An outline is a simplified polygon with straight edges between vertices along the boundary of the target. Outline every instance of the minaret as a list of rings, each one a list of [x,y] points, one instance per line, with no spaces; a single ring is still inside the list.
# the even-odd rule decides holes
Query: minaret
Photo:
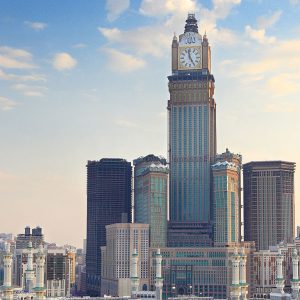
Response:
[[[133,251],[131,262],[131,290],[132,294],[135,292],[137,292],[139,288],[139,284],[138,269],[138,256],[137,251],[135,248]]]
[[[248,285],[246,281],[246,268],[247,256],[246,256],[244,247],[241,248],[240,259],[240,281],[239,279],[241,290],[241,300],[247,299],[248,289]]]
[[[162,300],[162,290],[163,286],[162,269],[162,256],[160,252],[160,249],[157,249],[156,256],[156,275],[155,279],[156,295],[156,300]]]
[[[45,258],[45,257],[42,244],[41,246],[40,244],[36,259],[36,285],[34,289],[36,296],[35,300],[41,300],[45,299],[45,293],[44,278]]]
[[[33,242],[29,241],[27,251],[27,268],[25,272],[26,279],[25,284],[25,290],[28,292],[32,292],[34,285],[34,278],[35,276],[33,266],[33,250],[32,243]]]
[[[4,279],[2,288],[3,294],[3,300],[12,300],[13,298],[12,278],[12,255],[10,251],[10,245],[11,244],[7,243],[5,245],[5,252],[3,257],[4,269]]]
[[[299,258],[296,247],[294,249],[292,255],[292,261],[293,273],[293,277],[291,281],[292,289],[292,298],[295,299],[299,299],[299,281],[298,268]]]
[[[276,280],[276,287],[279,293],[284,293],[283,289],[284,287],[283,269],[282,267],[284,258],[281,252],[281,249],[279,249],[276,258],[276,267],[277,271]]]
[[[241,294],[240,281],[239,271],[240,259],[237,248],[236,249],[235,247],[234,252],[231,256],[232,268],[232,280],[231,291],[230,295],[232,300],[236,300],[240,299]]]

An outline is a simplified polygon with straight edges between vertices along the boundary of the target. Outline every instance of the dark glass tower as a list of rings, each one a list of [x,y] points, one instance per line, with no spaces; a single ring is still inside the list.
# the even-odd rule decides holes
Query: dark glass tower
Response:
[[[96,296],[100,295],[101,287],[101,254],[100,247],[106,245],[106,235],[105,226],[110,224],[131,222],[131,194],[132,170],[131,163],[123,159],[102,159],[99,161],[88,161],[87,168],[87,237],[86,270],[86,275],[87,293],[91,296]]]
[[[294,187],[294,181],[295,163],[283,161],[254,161],[243,165],[244,191],[244,226],[245,241],[255,241],[257,250],[268,250],[270,246],[274,246],[282,241],[287,242],[292,242],[294,237],[295,210]]]
[[[170,100],[168,101],[169,121],[169,151],[170,173],[170,221],[168,235],[168,246],[198,247],[211,246],[212,242],[211,209],[211,165],[216,154],[216,104],[214,98],[214,78],[211,72],[211,52],[206,34],[202,37],[198,32],[197,20],[193,14],[189,14],[186,23],[184,33],[180,35],[178,40],[175,35],[172,44],[172,75],[168,77],[169,83]]]

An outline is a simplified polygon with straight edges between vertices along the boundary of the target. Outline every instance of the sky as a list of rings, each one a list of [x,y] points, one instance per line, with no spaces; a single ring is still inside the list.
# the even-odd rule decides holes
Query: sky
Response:
[[[218,152],[223,153],[227,147],[233,152],[243,154],[243,163],[255,160],[283,160],[296,162],[300,166],[300,0],[88,0],[25,0],[0,0],[0,232],[22,233],[26,225],[42,227],[47,241],[62,245],[66,243],[81,247],[86,234],[86,164],[88,160],[98,160],[104,157],[119,157],[131,160],[150,153],[167,156],[167,105],[168,95],[167,76],[171,74],[171,44],[173,35],[183,33],[187,12],[195,12],[201,34],[207,33],[212,52],[212,72],[215,78],[215,98],[217,105],[217,128]],[[295,185],[296,224],[300,225],[299,201],[300,177],[296,169]]]

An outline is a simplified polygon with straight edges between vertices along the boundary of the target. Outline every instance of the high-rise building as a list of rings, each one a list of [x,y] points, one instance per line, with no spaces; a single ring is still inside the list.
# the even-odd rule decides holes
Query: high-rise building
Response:
[[[101,284],[102,294],[105,294],[115,296],[127,296],[131,294],[131,257],[135,250],[138,255],[138,268],[139,286],[140,284],[139,290],[148,290],[149,288],[148,268],[149,238],[149,224],[127,223],[120,223],[106,226],[106,246],[101,247],[102,257],[102,280]]]
[[[213,208],[214,234],[214,244],[227,245],[235,242],[239,242],[240,234],[239,202],[238,167],[234,164],[226,161],[224,162],[217,162],[212,166],[213,176]]]
[[[241,155],[232,153],[227,148],[225,153],[216,155],[215,163],[212,167],[213,178],[212,191],[212,216],[214,228],[214,241],[215,245],[227,245],[231,243],[241,242],[241,169],[242,159]]]
[[[134,218],[136,223],[150,224],[150,246],[158,248],[167,246],[167,210],[168,188],[168,171],[166,159],[151,154],[134,160]]]
[[[169,83],[170,100],[168,101],[169,123],[169,145],[170,181],[170,220],[168,236],[168,246],[203,246],[210,246],[212,242],[211,209],[211,165],[216,154],[216,104],[214,98],[214,77],[211,72],[211,51],[206,34],[202,37],[198,32],[197,21],[194,14],[189,14],[186,23],[184,33],[179,36],[179,41],[175,35],[172,44],[172,75],[168,77]]]
[[[67,258],[66,251],[61,248],[55,248],[51,249],[47,249],[46,262],[46,297],[64,297],[70,295],[70,291],[67,282],[67,277],[71,276],[68,271],[67,264]]]
[[[243,165],[244,185],[244,219],[245,227],[244,232],[246,241],[255,241],[257,250],[268,250],[270,246],[274,246],[283,241],[287,242],[291,242],[294,238],[295,207],[294,196],[294,181],[295,163],[282,161],[255,161]]]
[[[42,228],[38,227],[31,229],[28,225],[27,227],[26,225],[24,234],[18,234],[16,240],[16,249],[26,249],[28,246],[29,241],[31,241],[33,246],[33,248],[38,248],[38,247],[41,243],[43,246],[44,242],[44,236],[42,232]]]
[[[100,247],[105,245],[106,241],[106,237],[105,226],[110,224],[131,222],[131,188],[132,174],[131,163],[123,159],[102,159],[99,161],[88,161],[87,168],[87,232],[86,267],[86,279],[87,293],[91,296],[98,296],[101,292],[101,254]]]

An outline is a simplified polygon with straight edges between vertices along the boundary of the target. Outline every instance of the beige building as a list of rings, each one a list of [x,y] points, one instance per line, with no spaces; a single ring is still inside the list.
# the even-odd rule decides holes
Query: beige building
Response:
[[[256,298],[266,298],[271,292],[275,290],[276,286],[276,279],[277,275],[276,270],[276,258],[278,255],[279,248],[283,258],[283,268],[284,290],[289,293],[291,292],[293,274],[292,261],[292,255],[295,248],[296,248],[298,253],[300,253],[300,245],[296,243],[297,244],[280,244],[277,246],[273,246],[268,250],[263,250],[255,252],[253,258],[254,287],[253,292],[253,296]]]
[[[147,290],[149,286],[148,272],[149,244],[149,224],[125,223],[116,223],[118,224],[106,225],[106,246],[101,247],[101,294],[104,295],[119,296],[119,297],[132,295],[130,287],[131,285],[130,276],[131,256],[135,248],[138,255],[138,276],[140,279],[140,283],[139,290]]]

